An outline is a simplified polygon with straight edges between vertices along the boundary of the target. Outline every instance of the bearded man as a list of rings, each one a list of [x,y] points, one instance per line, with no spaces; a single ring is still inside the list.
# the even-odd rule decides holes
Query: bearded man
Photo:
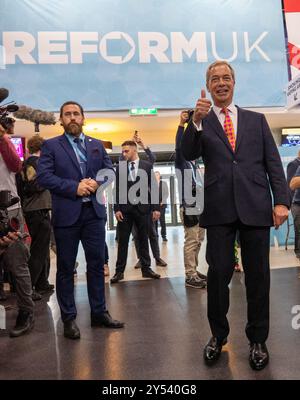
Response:
[[[114,169],[101,141],[84,135],[82,129],[84,122],[84,112],[81,105],[73,101],[67,101],[60,108],[60,122],[64,129],[64,134],[44,142],[38,167],[37,180],[40,185],[50,191],[52,196],[52,220],[57,250],[57,264],[56,287],[57,297],[64,326],[64,336],[71,339],[80,339],[80,331],[75,321],[77,313],[74,296],[74,288],[73,271],[77,255],[79,242],[81,241],[84,249],[87,265],[87,282],[88,294],[91,311],[91,327],[103,326],[111,328],[122,328],[125,324],[112,318],[106,308],[104,288],[104,264],[106,212],[104,204],[100,204],[96,199],[96,194],[99,184],[96,180],[98,171],[106,169]]]

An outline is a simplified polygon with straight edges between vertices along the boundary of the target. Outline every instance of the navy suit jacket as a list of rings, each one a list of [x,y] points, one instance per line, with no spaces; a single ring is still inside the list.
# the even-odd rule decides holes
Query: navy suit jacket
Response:
[[[82,205],[82,197],[76,195],[79,182],[83,179],[80,167],[74,151],[65,134],[48,140],[43,144],[38,166],[37,179],[39,184],[50,191],[52,196],[52,224],[58,227],[74,225],[80,216]],[[113,169],[112,164],[107,154],[101,141],[85,135],[85,143],[87,154],[87,172],[86,176],[95,180],[99,170],[104,169]],[[97,202],[96,198],[96,194],[91,194],[91,198],[94,209],[98,218],[106,218],[106,213],[105,206]]]
[[[246,225],[255,226],[273,226],[272,209],[272,201],[271,190],[272,190],[274,205],[284,205],[289,206],[288,188],[278,150],[266,120],[263,114],[242,109],[238,107],[238,129],[236,141],[236,150],[233,152],[225,133],[213,109],[202,122],[202,131],[198,132],[192,121],[188,125],[182,139],[182,148],[183,156],[188,160],[192,160],[202,156],[205,165],[204,188],[204,209],[199,223],[205,227],[207,226],[225,224],[233,222],[238,218]]]
[[[294,176],[297,170],[300,165],[300,159],[298,158],[296,158],[287,165],[287,179],[288,187],[290,184],[291,180]],[[289,188],[290,202],[291,205],[292,203],[295,191],[293,191]]]

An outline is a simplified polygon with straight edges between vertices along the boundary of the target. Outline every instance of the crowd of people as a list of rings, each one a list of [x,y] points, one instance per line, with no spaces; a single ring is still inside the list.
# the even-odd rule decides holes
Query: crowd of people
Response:
[[[112,171],[115,177],[114,190],[114,211],[117,222],[118,252],[114,275],[110,279],[111,285],[123,280],[127,261],[129,238],[133,235],[138,261],[135,267],[141,269],[142,277],[158,280],[161,276],[150,268],[149,242],[157,266],[167,267],[167,262],[161,258],[158,237],[158,221],[160,221],[162,240],[167,241],[165,213],[169,192],[158,171],[152,170],[156,158],[137,133],[123,144],[119,164],[114,167],[101,141],[83,134],[84,110],[76,101],[67,101],[60,107],[60,122],[64,129],[64,134],[45,141],[38,135],[30,139],[27,144],[30,155],[22,165],[9,137],[14,132],[0,127],[0,190],[10,190],[12,195],[21,197],[21,201],[8,209],[9,216],[19,219],[18,233],[8,233],[0,239],[2,268],[11,272],[11,284],[15,287],[19,310],[15,327],[9,332],[12,338],[31,331],[34,323],[34,302],[55,289],[64,327],[64,336],[71,339],[80,339],[80,330],[76,323],[77,312],[74,295],[74,270],[79,243],[82,243],[86,260],[86,275],[92,327],[104,326],[115,329],[123,328],[125,323],[113,318],[106,307],[104,288],[108,259],[108,250],[105,240],[106,210],[101,191],[106,184],[109,174],[99,177],[99,171]],[[202,90],[193,112],[182,111],[175,139],[175,162],[180,202],[180,214],[185,236],[183,249],[186,287],[208,290],[208,318],[212,335],[204,349],[203,358],[209,365],[217,361],[228,338],[230,328],[227,318],[229,307],[229,283],[238,264],[236,248],[237,242],[241,250],[248,305],[246,332],[250,345],[249,362],[252,369],[261,370],[270,362],[266,342],[269,330],[270,248],[270,226],[277,228],[287,219],[291,202],[296,235],[295,253],[300,258],[300,157],[288,167],[288,179],[291,190],[290,194],[278,151],[265,117],[261,114],[242,109],[234,104],[235,73],[231,65],[224,61],[218,61],[207,67],[206,88],[210,94],[212,101],[207,98],[205,89]],[[55,287],[48,282],[50,262],[49,253],[51,228],[55,243],[57,266]],[[206,256],[209,267],[207,276],[198,271],[198,256],[206,232],[207,238]],[[23,242],[24,220],[31,238],[30,253]],[[206,172],[199,170],[196,162],[201,156]],[[138,146],[146,152],[148,160],[139,158]],[[0,296],[5,300],[2,278]],[[203,203],[197,196],[204,192]]]

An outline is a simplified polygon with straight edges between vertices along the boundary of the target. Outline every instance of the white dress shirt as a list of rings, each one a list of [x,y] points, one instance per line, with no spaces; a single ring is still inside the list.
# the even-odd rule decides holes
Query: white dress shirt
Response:
[[[137,158],[137,159],[133,161],[129,161],[128,164],[129,176],[130,174],[131,181],[135,181],[136,179],[137,174],[138,172],[139,162],[139,158]],[[134,163],[134,166],[135,178],[132,173],[133,172],[131,168],[132,168],[132,163]]]

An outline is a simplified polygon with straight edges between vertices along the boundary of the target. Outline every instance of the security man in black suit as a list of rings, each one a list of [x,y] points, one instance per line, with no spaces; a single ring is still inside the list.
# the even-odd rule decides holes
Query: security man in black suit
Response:
[[[138,159],[137,146],[134,141],[129,140],[122,143],[122,155],[126,161],[120,161],[116,171],[116,199],[114,207],[115,215],[119,226],[118,253],[115,274],[110,281],[113,284],[118,282],[124,278],[124,272],[127,260],[129,239],[133,224],[134,222],[137,229],[138,238],[140,246],[140,256],[142,276],[155,279],[159,279],[160,275],[156,273],[150,268],[151,262],[148,243],[148,226],[149,214],[151,211],[154,222],[160,217],[158,196],[158,186],[154,177],[152,164],[146,161]],[[154,196],[155,204],[151,204],[151,189]]]
[[[204,209],[200,219],[200,225],[207,228],[208,294],[208,315],[212,336],[204,350],[204,358],[207,363],[211,363],[219,358],[223,346],[227,341],[229,326],[226,316],[229,308],[229,286],[234,270],[234,244],[237,230],[239,231],[248,305],[248,318],[246,333],[250,343],[249,365],[256,370],[260,370],[266,366],[269,360],[266,344],[269,328],[269,304],[270,270],[269,263],[270,227],[274,224],[276,229],[287,219],[289,201],[287,184],[279,154],[271,132],[264,115],[236,107],[233,102],[235,79],[234,70],[226,61],[217,61],[208,67],[206,78],[206,86],[213,100],[213,107],[203,89],[192,118],[187,127],[182,140],[182,149],[184,157],[188,160],[193,160],[202,155],[205,167],[204,188]],[[273,195],[273,206],[272,201],[270,187]]]

